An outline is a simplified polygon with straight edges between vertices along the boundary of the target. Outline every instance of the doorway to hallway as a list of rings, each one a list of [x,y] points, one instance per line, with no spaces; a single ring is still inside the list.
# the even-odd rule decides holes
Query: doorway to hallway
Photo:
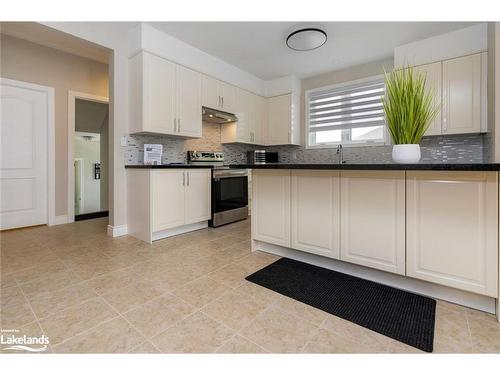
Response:
[[[70,121],[70,128],[74,129],[71,143],[72,147],[71,156],[73,163],[70,175],[71,184],[70,197],[72,196],[70,220],[78,221],[108,216],[108,133],[109,111],[107,98],[98,97],[79,93],[70,93],[70,99],[74,104],[74,111],[69,113],[74,115],[74,121]]]

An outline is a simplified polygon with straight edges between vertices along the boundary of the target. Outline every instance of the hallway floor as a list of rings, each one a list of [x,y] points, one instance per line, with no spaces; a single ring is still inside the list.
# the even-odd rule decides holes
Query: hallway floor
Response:
[[[148,244],[129,236],[111,238],[106,235],[107,217],[53,227],[37,227],[1,233],[1,329],[19,329],[18,335],[48,335],[50,342],[47,352],[64,353],[193,353],[284,353],[414,353],[418,350],[246,281],[244,277],[277,260],[273,255],[250,252],[250,220],[215,229],[210,228]],[[500,352],[500,326],[492,315],[444,302],[438,300],[434,352]]]

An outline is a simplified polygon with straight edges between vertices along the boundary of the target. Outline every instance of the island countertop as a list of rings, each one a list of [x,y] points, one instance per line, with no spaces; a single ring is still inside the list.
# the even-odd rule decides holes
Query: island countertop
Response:
[[[500,171],[500,163],[424,163],[408,164],[384,163],[372,164],[374,163],[347,163],[343,164],[335,163],[281,163],[259,164],[235,164],[229,166],[232,168],[263,169],[299,169],[322,170],[427,170],[450,171]]]

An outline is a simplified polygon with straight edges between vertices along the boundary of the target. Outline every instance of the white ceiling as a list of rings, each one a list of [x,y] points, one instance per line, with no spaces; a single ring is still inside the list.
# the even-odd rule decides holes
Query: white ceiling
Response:
[[[369,62],[391,57],[396,46],[477,24],[469,22],[328,22],[304,25],[321,26],[328,34],[328,40],[324,46],[316,50],[305,52],[294,51],[286,47],[285,42],[286,36],[298,26],[305,26],[301,23],[281,22],[151,22],[150,25],[254,75],[262,79],[267,80],[293,74],[300,78],[304,78]]]

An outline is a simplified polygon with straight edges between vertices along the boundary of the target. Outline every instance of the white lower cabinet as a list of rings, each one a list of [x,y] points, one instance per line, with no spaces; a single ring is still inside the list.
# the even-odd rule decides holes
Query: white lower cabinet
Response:
[[[339,194],[340,186],[339,171],[330,171],[309,170],[305,171],[292,171],[291,178],[291,248],[332,258],[339,259],[340,233],[340,198]]]
[[[497,172],[463,171],[368,171],[344,170],[340,171],[310,170],[255,170],[252,176],[252,239],[384,271],[406,276],[461,290],[495,298],[499,296],[499,184]]]
[[[211,173],[210,169],[160,169],[151,171],[151,189],[152,231],[156,232],[202,221],[211,219]]]
[[[403,275],[405,271],[405,171],[341,171],[341,181],[340,224],[341,230],[340,239],[340,260]]]
[[[151,184],[152,228],[154,232],[180,226],[184,224],[185,218],[185,211],[184,207],[185,195],[185,188],[183,181],[184,169],[173,169],[171,170],[158,170],[152,171]]]
[[[187,169],[186,172],[185,183],[186,187],[185,192],[185,224],[189,224],[199,222],[205,220],[209,220],[211,217],[211,175],[210,170],[204,169]]]
[[[290,170],[254,170],[252,174],[252,239],[282,246],[290,247],[290,177]]]
[[[496,172],[420,171],[407,171],[407,275],[419,279],[464,290],[494,297],[498,297],[498,185]]]

